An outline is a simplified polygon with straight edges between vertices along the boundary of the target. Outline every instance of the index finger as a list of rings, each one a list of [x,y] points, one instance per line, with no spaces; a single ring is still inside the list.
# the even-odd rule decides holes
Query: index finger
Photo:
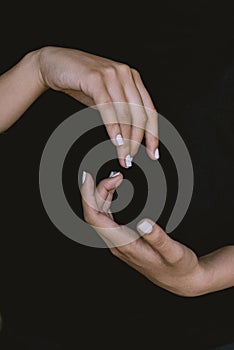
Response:
[[[132,242],[139,238],[139,235],[134,231],[124,226],[119,225],[104,214],[98,211],[94,193],[94,185],[93,180],[90,174],[86,173],[85,181],[84,181],[81,189],[82,197],[82,202],[85,220],[101,235],[99,236],[106,238],[112,245],[114,247],[122,246]]]

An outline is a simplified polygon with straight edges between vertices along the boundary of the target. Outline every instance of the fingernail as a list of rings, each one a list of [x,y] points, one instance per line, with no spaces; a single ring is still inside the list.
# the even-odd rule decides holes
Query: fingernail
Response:
[[[116,137],[116,141],[119,146],[123,145],[124,143],[123,139],[121,134],[118,134]]]
[[[133,158],[128,154],[125,159],[125,163],[127,168],[128,168],[132,166],[132,162]]]
[[[111,171],[110,176],[109,174],[109,178],[112,178],[117,176],[121,173],[119,172]]]
[[[83,170],[82,177],[82,184],[84,184],[86,178],[86,174],[88,174],[84,171]]]
[[[152,232],[153,228],[152,224],[151,224],[147,221],[143,221],[139,226],[138,224],[138,229],[140,229],[143,233],[148,234]]]
[[[154,155],[156,159],[159,159],[160,155],[159,156],[159,151],[158,147],[155,151]]]

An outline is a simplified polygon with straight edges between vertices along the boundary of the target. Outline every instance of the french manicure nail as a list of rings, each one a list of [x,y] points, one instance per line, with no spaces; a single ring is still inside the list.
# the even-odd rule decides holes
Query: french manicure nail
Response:
[[[128,154],[125,159],[125,163],[127,168],[128,168],[132,166],[132,162],[133,158]]]
[[[84,171],[83,170],[82,177],[82,184],[84,184],[86,178],[86,174],[88,174]]]
[[[109,178],[112,178],[117,176],[121,173],[119,172],[111,171],[110,176],[109,174]]]
[[[159,151],[158,147],[155,151],[154,155],[156,159],[159,159],[160,155],[159,156]]]
[[[123,139],[121,134],[118,134],[116,137],[116,141],[119,146],[123,145],[124,143]]]
[[[143,221],[139,226],[138,224],[138,229],[140,229],[143,233],[148,234],[152,232],[153,228],[152,224],[151,224],[147,221]]]

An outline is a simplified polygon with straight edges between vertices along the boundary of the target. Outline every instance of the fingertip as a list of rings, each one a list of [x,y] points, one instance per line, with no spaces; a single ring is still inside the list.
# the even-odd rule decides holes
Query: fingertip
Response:
[[[155,160],[154,152],[153,152],[148,149],[146,149],[146,152],[148,156],[151,160]]]
[[[91,174],[89,172],[85,171],[83,171],[82,174],[82,184],[84,184],[88,179],[89,181],[91,177],[92,178]]]
[[[147,142],[146,149],[146,151],[149,157],[153,160],[158,160],[160,157],[160,151],[158,146],[158,142],[152,141],[154,142],[148,143],[150,142]]]
[[[94,196],[94,182],[92,177],[91,174],[85,171],[83,171],[82,176],[82,181],[83,183],[80,190],[82,199],[83,208],[84,212],[87,212],[89,210],[97,210],[97,207],[96,202]]]
[[[84,172],[83,170],[81,179],[82,187],[83,188],[93,188],[94,186],[94,182],[92,176],[89,172],[85,171]]]
[[[156,148],[154,154],[155,159],[158,160],[160,157],[159,148]]]
[[[118,160],[119,158],[119,163],[121,166],[122,167],[126,169],[127,169],[126,162],[125,164],[125,159],[119,157]]]
[[[155,161],[155,160],[159,160],[160,156],[160,153],[159,148],[156,148],[152,150],[148,148],[146,148],[147,156],[148,154],[149,158]]]
[[[119,181],[121,179],[123,179],[123,174],[121,172],[111,171],[109,175],[109,179],[114,179],[114,181],[118,180]]]
[[[119,172],[112,171],[109,176],[110,177],[105,178],[101,181],[99,183],[96,189],[97,191],[98,192],[103,193],[104,190],[104,193],[115,191],[118,186],[122,183],[123,179],[123,175]]]
[[[148,234],[152,233],[155,225],[155,224],[156,223],[151,220],[147,218],[143,219],[137,224],[137,229],[139,233],[144,234]]]
[[[109,176],[106,180],[112,185],[112,183],[114,187],[117,187],[122,183],[123,179],[123,174],[120,172],[111,171],[110,175]]]
[[[124,142],[119,125],[117,121],[116,121],[109,123],[104,120],[103,119],[106,129],[106,130],[110,139],[110,140],[115,147],[120,147],[125,144],[124,143]]]
[[[109,175],[109,178],[112,178],[118,176],[120,173],[121,172],[111,171]]]
[[[82,174],[82,185],[83,185],[86,179],[87,172],[85,171],[83,171]]]
[[[115,138],[117,145],[117,146],[121,146],[124,145],[124,141],[122,135],[121,134],[117,134]]]
[[[127,153],[125,156],[119,155],[118,160],[119,158],[119,163],[123,168],[127,169],[132,167],[132,165],[133,157],[129,154],[131,153]]]

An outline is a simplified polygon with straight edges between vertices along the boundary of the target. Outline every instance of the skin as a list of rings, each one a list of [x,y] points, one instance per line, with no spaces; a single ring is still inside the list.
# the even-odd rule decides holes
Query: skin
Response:
[[[50,88],[64,92],[81,102],[89,106],[93,106],[97,104],[110,137],[117,148],[120,164],[126,168],[124,160],[127,154],[134,156],[144,135],[146,140],[147,152],[151,159],[155,159],[154,153],[158,145],[158,136],[157,113],[138,72],[124,64],[76,50],[52,47],[47,47],[28,54],[15,66],[0,77],[0,132],[7,130],[43,92]],[[122,181],[122,175],[102,181],[95,191],[91,175],[87,174],[86,179],[82,187],[84,213],[86,221],[93,226],[110,248],[112,253],[145,276],[154,283],[176,294],[186,296],[195,296],[234,286],[234,246],[224,247],[198,259],[194,252],[185,246],[171,239],[158,225],[147,219],[153,226],[153,231],[145,236],[140,230],[134,231],[125,226],[117,225],[109,211],[113,194]],[[108,102],[127,102],[143,106],[137,114],[122,104],[109,106]],[[122,134],[124,141],[124,146],[117,146],[115,138],[117,134]]]
[[[86,178],[81,190],[83,201],[84,217],[87,222],[93,227],[106,243],[110,250],[114,255],[139,272],[155,284],[171,292],[181,296],[193,297],[213,292],[234,286],[234,246],[226,246],[202,257],[198,258],[194,252],[184,245],[172,239],[155,223],[149,219],[143,219],[137,226],[137,231],[130,230],[128,227],[118,225],[114,220],[110,210],[111,200],[116,189],[121,183],[124,177],[120,174],[113,178],[103,179],[95,190],[93,180],[90,174],[87,173]],[[153,227],[152,233],[144,234],[138,227],[145,220],[149,222]]]
[[[4,131],[12,125],[39,96],[49,88],[66,93],[82,103],[89,106],[97,105],[110,138],[116,147],[118,156],[121,166],[126,167],[125,159],[127,155],[135,156],[145,135],[147,153],[151,159],[155,160],[155,151],[158,147],[158,128],[157,113],[149,94],[146,89],[138,72],[127,65],[77,50],[54,47],[46,47],[28,54],[15,66],[0,77],[0,132]],[[121,134],[125,144],[119,146],[116,141],[116,135]],[[143,106],[136,109],[128,103]]]

